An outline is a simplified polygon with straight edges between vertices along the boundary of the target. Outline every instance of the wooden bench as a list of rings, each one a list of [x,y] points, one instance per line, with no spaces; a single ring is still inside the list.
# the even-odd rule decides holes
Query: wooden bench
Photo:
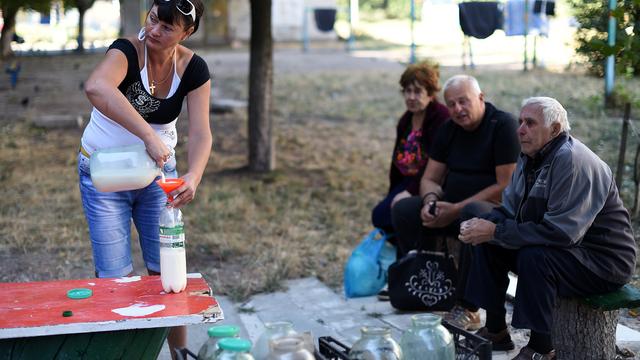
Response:
[[[122,278],[93,279],[19,283],[0,283],[0,359],[157,359],[169,327],[219,321],[223,319],[223,314],[217,302],[211,295],[211,289],[200,274],[189,274],[186,290],[178,294],[165,294],[162,288],[159,276],[138,276]],[[92,290],[90,296],[80,299],[70,298],[67,291],[78,288]]]
[[[615,359],[616,353],[616,327],[619,319],[620,309],[625,308],[634,308],[640,306],[640,290],[628,284],[618,290],[607,294],[591,296],[583,299],[568,299],[562,298],[557,301],[553,316],[552,338],[558,359],[594,360]]]

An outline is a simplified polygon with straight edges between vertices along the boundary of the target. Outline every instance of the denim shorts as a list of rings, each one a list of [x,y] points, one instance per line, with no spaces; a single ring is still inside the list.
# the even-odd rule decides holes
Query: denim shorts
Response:
[[[147,187],[136,190],[116,192],[99,192],[93,186],[90,174],[89,158],[78,152],[78,163],[79,185],[84,212],[88,225],[92,248],[96,276],[100,278],[128,276],[134,270],[131,255],[131,223],[132,219],[139,236],[139,241],[144,261],[147,269],[156,272],[160,272],[159,249],[159,215],[166,202],[166,196],[159,186],[154,181]],[[177,177],[177,172],[175,168],[175,156],[172,161],[168,162],[163,171],[166,177]]]

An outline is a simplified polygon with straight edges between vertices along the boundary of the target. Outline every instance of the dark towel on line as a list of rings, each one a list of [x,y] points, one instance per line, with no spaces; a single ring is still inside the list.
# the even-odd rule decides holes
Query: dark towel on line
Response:
[[[538,14],[542,12],[549,16],[554,16],[555,14],[555,1],[540,0],[536,0],[534,4],[534,14]]]
[[[323,9],[314,9],[314,15],[316,24],[319,31],[326,32],[330,31],[333,29],[336,17],[336,9],[327,8]]]
[[[499,8],[499,2],[463,2],[459,4],[459,18],[461,29],[465,35],[481,39],[486,38],[493,34],[496,29],[502,29],[504,20],[502,12]]]

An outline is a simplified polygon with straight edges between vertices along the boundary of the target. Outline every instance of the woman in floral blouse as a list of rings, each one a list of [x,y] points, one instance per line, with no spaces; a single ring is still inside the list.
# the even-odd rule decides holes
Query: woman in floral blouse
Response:
[[[372,211],[372,221],[374,226],[383,230],[388,233],[393,233],[391,218],[391,208],[398,200],[419,194],[420,179],[426,167],[430,147],[433,142],[435,134],[440,125],[450,117],[447,107],[437,101],[436,94],[440,90],[439,79],[439,71],[437,65],[426,62],[416,64],[409,65],[400,78],[401,92],[405,101],[406,111],[398,121],[396,139],[392,156],[389,176],[390,180],[389,190],[385,198]]]

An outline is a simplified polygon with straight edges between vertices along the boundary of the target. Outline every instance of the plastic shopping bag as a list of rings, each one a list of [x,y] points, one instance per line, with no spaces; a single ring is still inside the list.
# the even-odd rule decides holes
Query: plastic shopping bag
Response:
[[[375,229],[368,234],[352,253],[346,264],[344,274],[344,281],[345,295],[349,298],[375,295],[383,288],[387,281],[387,272],[388,268],[396,259],[396,248],[385,240],[389,237],[381,229]]]

